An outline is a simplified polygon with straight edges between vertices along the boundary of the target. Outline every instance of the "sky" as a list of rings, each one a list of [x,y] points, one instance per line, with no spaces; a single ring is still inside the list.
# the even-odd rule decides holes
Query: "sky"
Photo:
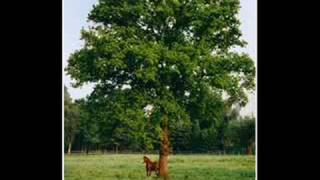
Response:
[[[81,47],[83,43],[80,39],[80,30],[88,26],[87,17],[92,8],[92,6],[98,2],[98,0],[63,0],[63,67],[67,67],[67,60],[70,54]],[[242,38],[248,42],[247,46],[241,49],[237,49],[237,51],[248,53],[255,63],[256,65],[257,57],[257,0],[240,0],[241,7],[240,11],[239,16],[241,23],[240,27],[243,34]],[[84,97],[90,93],[93,89],[93,85],[87,84],[80,88],[72,88],[70,82],[72,82],[71,78],[64,73],[64,82],[67,87],[72,99],[78,99]],[[256,115],[256,92],[255,92],[248,95],[249,99],[248,104],[240,111],[241,115]]]

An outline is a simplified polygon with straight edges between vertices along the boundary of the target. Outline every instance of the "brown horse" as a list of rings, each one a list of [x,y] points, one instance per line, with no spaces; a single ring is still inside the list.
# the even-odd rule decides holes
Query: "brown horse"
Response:
[[[145,156],[143,157],[144,161],[143,163],[147,164],[146,165],[146,172],[147,176],[150,176],[153,170],[154,171],[155,171],[158,177],[159,173],[159,166],[157,161],[153,162],[147,157]]]

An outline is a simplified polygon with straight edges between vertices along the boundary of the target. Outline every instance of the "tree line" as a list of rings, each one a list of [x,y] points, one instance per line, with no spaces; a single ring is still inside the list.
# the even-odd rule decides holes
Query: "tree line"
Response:
[[[124,108],[132,103],[124,94],[116,99],[111,100],[107,102],[93,102],[88,98],[72,101],[66,87],[65,88],[64,112],[65,114],[64,122],[65,132],[65,152],[70,153],[73,151],[80,151],[88,153],[93,150],[96,151],[112,151],[116,153],[120,151],[147,152],[153,152],[159,149],[159,138],[161,130],[153,126],[155,119],[149,116],[151,110],[146,108],[133,110]],[[254,153],[255,133],[255,117],[251,116],[240,117],[238,108],[228,109],[224,109],[220,112],[215,112],[219,109],[217,104],[216,108],[212,107],[209,109],[203,109],[203,112],[192,112],[191,118],[187,121],[181,121],[170,126],[170,140],[172,153],[187,152],[194,152],[198,153],[207,152],[226,152],[230,151],[249,154]],[[206,107],[211,99],[203,99],[196,105]],[[208,115],[209,110],[211,115]]]

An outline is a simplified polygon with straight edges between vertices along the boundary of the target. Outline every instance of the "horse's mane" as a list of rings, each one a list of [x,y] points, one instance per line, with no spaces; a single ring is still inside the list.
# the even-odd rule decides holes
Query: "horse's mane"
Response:
[[[144,156],[144,159],[148,160],[147,161],[152,163],[152,161],[150,160],[151,159],[146,156]]]

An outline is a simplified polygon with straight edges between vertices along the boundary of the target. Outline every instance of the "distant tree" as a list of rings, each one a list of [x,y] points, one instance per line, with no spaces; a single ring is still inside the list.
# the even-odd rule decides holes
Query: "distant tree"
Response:
[[[180,123],[174,123],[174,127],[171,128],[175,130],[173,132],[172,130],[170,134],[172,146],[172,150],[177,152],[182,151],[190,150],[191,148],[192,129],[192,126],[191,121],[180,121]]]
[[[230,104],[227,102],[225,102],[223,110],[216,128],[218,132],[219,146],[222,151],[225,151],[225,136],[228,127],[231,121],[234,121],[238,119],[240,114],[240,109],[238,108],[232,107],[232,104]]]
[[[246,149],[246,153],[250,155],[251,154],[253,154],[255,146],[255,117],[245,116],[231,122],[226,133],[226,138],[229,143],[236,147],[238,147],[242,149]]]
[[[67,106],[71,104],[72,102],[71,96],[70,95],[66,86],[64,86],[64,105],[68,105]]]
[[[75,136],[79,129],[79,119],[79,110],[77,105],[73,103],[71,98],[68,92],[66,87],[64,85],[64,137],[68,147],[68,153],[70,156],[71,152],[72,144],[74,140]]]
[[[217,147],[212,147],[217,145],[219,140],[217,138],[217,130],[221,127],[222,121],[222,117],[224,113],[224,107],[225,102],[224,101],[220,94],[214,91],[210,90],[210,88],[201,88],[199,93],[197,96],[191,97],[187,105],[188,111],[190,115],[191,120],[193,124],[193,131],[192,138],[193,136],[192,144],[193,150],[202,152],[203,151],[207,151]]]
[[[78,135],[80,140],[81,140],[82,149],[86,151],[87,155],[89,152],[91,148],[94,147],[96,148],[94,149],[98,149],[98,147],[101,143],[101,130],[98,116],[96,116],[95,112],[95,107],[90,105],[88,102],[87,98],[83,98],[75,101],[76,105],[77,104],[79,109],[80,115],[79,119],[80,119],[79,131]]]
[[[240,120],[241,133],[240,131],[239,135],[240,133],[240,141],[245,147],[246,145],[246,151],[248,155],[249,155],[253,154],[255,146],[255,118],[253,117],[249,117],[247,116]]]
[[[80,86],[86,82],[96,83],[93,97],[98,101],[104,98],[107,101],[111,101],[112,94],[124,89],[139,101],[130,101],[131,105],[125,108],[134,110],[142,109],[148,105],[152,105],[154,110],[151,116],[153,126],[158,127],[161,134],[159,138],[160,146],[159,160],[160,164],[160,177],[168,177],[168,157],[170,150],[169,134],[174,124],[180,121],[190,121],[190,114],[187,107],[192,98],[200,95],[203,89],[213,91],[221,97],[224,91],[228,96],[228,100],[232,103],[239,102],[243,104],[247,102],[245,91],[254,88],[255,67],[252,60],[245,54],[240,54],[230,51],[235,47],[243,47],[246,43],[240,39],[241,33],[239,29],[240,24],[237,14],[240,7],[239,0],[208,1],[200,0],[183,1],[177,0],[101,0],[94,7],[88,17],[94,23],[90,30],[82,30],[82,38],[85,42],[82,48],[71,55],[66,71],[75,81],[75,87]]]
[[[192,125],[192,131],[191,144],[192,150],[199,150],[200,148],[201,140],[200,142],[201,132],[200,125],[198,120],[195,120]]]

